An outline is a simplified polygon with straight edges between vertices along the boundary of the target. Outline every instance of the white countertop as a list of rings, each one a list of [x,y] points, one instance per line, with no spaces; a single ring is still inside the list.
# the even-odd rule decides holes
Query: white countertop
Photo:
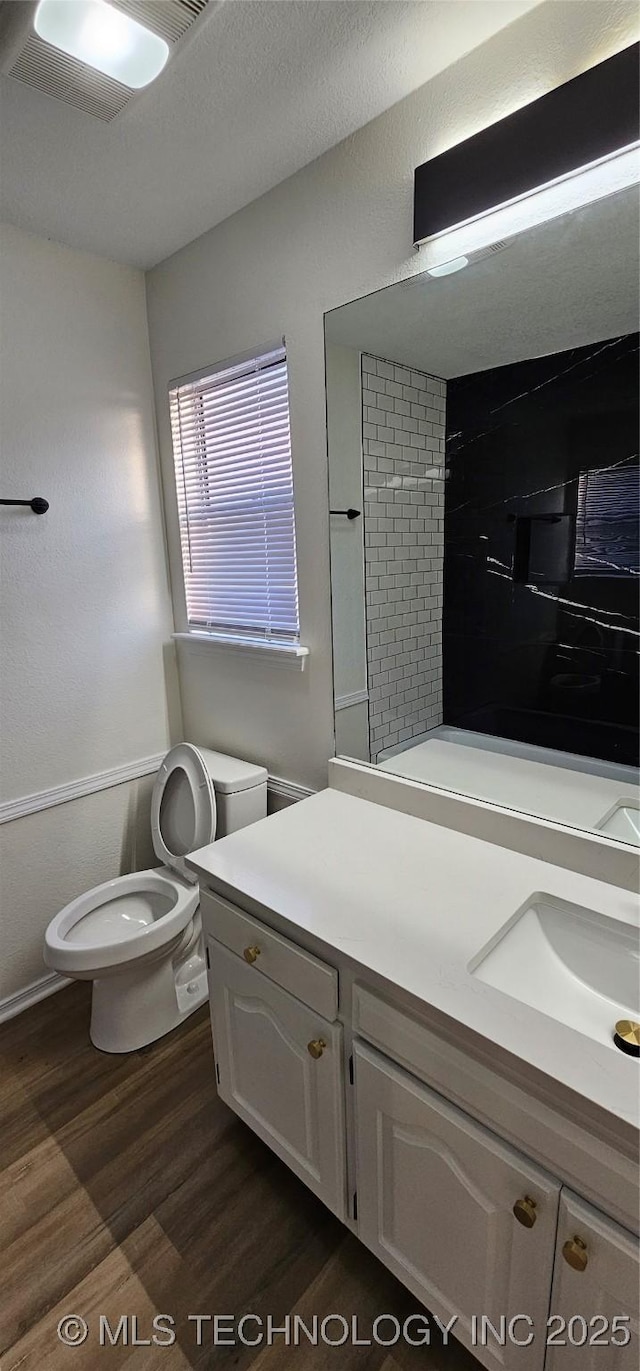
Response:
[[[289,924],[294,942],[297,928],[425,1004],[464,1024],[466,1033],[477,1033],[624,1122],[638,1125],[640,1063],[605,1043],[601,1044],[482,982],[467,971],[468,963],[498,930],[538,891],[638,926],[638,897],[624,890],[335,790],[329,789],[190,855],[189,863],[202,879],[243,902],[243,895]]]

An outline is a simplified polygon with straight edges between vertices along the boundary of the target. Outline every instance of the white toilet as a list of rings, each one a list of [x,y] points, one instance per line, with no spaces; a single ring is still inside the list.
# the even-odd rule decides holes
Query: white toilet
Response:
[[[164,865],[154,869],[122,876],[94,888],[70,903],[50,922],[45,934],[44,961],[49,967],[70,978],[93,980],[90,1038],[98,1049],[120,1054],[138,1049],[165,1035],[202,1004],[207,995],[207,977],[201,926],[197,877],[186,869],[185,855],[266,816],[267,773],[264,768],[185,743],[170,749],[159,770],[152,794],[151,821],[154,850]]]

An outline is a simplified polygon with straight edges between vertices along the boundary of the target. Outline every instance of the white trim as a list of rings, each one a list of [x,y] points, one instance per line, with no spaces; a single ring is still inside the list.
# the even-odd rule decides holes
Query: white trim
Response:
[[[268,780],[268,790],[272,793],[294,801],[299,801],[309,797],[317,792],[301,784],[292,782],[276,776],[269,775]]]
[[[20,990],[0,1000],[0,1023],[7,1021],[21,1013],[33,1005],[55,993],[71,983],[71,979],[60,976],[57,972],[51,972]]]
[[[336,712],[368,701],[368,690],[365,688],[360,690],[350,692],[335,698],[334,707]]]
[[[0,825],[49,808],[149,775],[158,770],[166,753],[162,753],[101,772],[91,776],[57,786],[47,790],[5,802],[0,804]]]
[[[309,648],[296,643],[280,643],[255,639],[245,639],[218,634],[192,631],[172,633],[172,638],[179,643],[184,643],[196,648],[204,648],[208,650],[228,652],[238,652],[246,656],[266,661],[273,665],[278,665],[303,671],[309,652]]]
[[[168,387],[169,391],[191,383],[197,382],[205,378],[236,367],[274,352],[284,351],[286,353],[286,338],[282,335],[280,338],[257,349],[253,348],[249,351],[238,354],[229,359],[209,365],[170,381]]]
[[[166,752],[124,766],[107,770],[101,773],[24,797],[0,803],[0,825],[55,806],[155,773],[163,762]],[[269,776],[268,787],[275,793],[296,800],[306,798],[315,792],[308,787],[276,776]]]

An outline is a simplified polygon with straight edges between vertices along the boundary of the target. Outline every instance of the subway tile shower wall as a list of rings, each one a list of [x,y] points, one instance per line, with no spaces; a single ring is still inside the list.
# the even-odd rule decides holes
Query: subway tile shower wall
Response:
[[[444,538],[444,486],[446,383],[440,379],[379,358],[362,355],[362,420],[365,516],[365,582],[370,749],[371,761],[442,723],[442,621]]]

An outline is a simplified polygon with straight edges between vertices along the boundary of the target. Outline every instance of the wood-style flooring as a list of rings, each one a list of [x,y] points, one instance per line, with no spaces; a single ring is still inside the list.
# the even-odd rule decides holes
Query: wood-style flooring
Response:
[[[208,1017],[204,1009],[151,1049],[122,1058],[94,1050],[88,1036],[90,985],[76,983],[0,1027],[0,1371],[91,1371],[122,1366],[140,1371],[187,1371],[192,1368],[235,1368],[244,1371],[454,1371],[477,1371],[477,1362],[455,1343],[447,1348],[320,1346],[211,1346],[210,1324],[204,1324],[201,1347],[187,1314],[271,1315],[281,1323],[286,1314],[357,1317],[366,1336],[377,1314],[392,1313],[401,1321],[420,1308],[404,1289],[217,1098]],[[173,1346],[99,1346],[98,1325],[100,1313],[114,1330],[120,1317],[137,1315],[137,1339],[151,1336],[154,1314],[171,1314],[176,1324]],[[61,1317],[74,1314],[86,1319],[90,1332],[84,1345],[65,1348],[56,1335]]]

